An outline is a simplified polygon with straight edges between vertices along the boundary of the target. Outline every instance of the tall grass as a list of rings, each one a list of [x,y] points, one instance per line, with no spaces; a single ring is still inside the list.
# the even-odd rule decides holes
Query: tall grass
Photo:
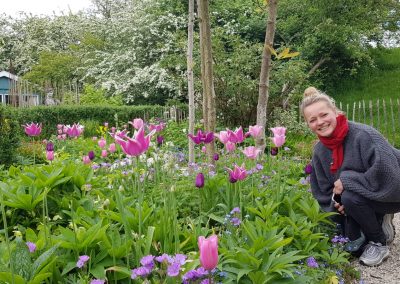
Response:
[[[367,67],[360,71],[356,76],[346,78],[339,84],[334,89],[331,94],[335,99],[335,100],[344,104],[356,102],[364,100],[368,101],[369,100],[375,101],[378,99],[395,99],[400,98],[400,48],[384,49],[378,48],[369,50],[374,60],[374,66]]]

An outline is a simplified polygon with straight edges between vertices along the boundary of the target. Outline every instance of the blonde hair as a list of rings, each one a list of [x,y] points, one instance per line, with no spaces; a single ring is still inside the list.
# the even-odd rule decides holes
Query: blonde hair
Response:
[[[300,110],[304,118],[304,109],[309,106],[315,103],[320,102],[324,102],[328,105],[327,106],[339,113],[344,113],[336,107],[334,99],[329,96],[323,92],[322,92],[314,87],[310,87],[306,88],[303,94],[303,99],[300,105]]]

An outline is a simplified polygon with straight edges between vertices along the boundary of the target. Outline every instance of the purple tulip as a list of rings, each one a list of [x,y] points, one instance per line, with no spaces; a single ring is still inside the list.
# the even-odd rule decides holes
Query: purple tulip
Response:
[[[42,130],[42,124],[30,122],[32,123],[30,124],[21,125],[24,127],[25,133],[29,136],[34,137],[40,135],[40,134]]]
[[[278,147],[272,147],[270,151],[271,156],[276,156],[278,153]]]
[[[218,153],[215,153],[213,156],[213,160],[216,161],[220,160],[219,159],[219,157]]]
[[[312,166],[309,162],[305,167],[304,170],[305,174],[311,174],[312,172]]]
[[[201,188],[204,187],[204,174],[202,173],[200,173],[196,176],[195,185],[197,188]]]
[[[94,151],[89,151],[87,156],[89,156],[87,157],[91,160],[89,161],[93,161],[95,157]]]
[[[163,144],[164,138],[162,135],[158,135],[157,138],[157,145],[160,146]]]
[[[54,145],[50,140],[46,145],[46,151],[54,151]]]
[[[202,130],[199,129],[197,132],[197,135],[188,134],[188,137],[192,139],[192,141],[196,144],[200,144],[202,143],[207,144],[212,142],[214,138],[214,133],[212,132],[204,132],[203,134]]]

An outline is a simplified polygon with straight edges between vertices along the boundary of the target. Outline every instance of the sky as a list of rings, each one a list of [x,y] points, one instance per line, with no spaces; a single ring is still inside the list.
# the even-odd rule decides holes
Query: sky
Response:
[[[80,10],[88,8],[92,5],[90,0],[1,0],[0,9],[0,14],[5,13],[10,16],[17,17],[19,11],[22,11],[36,15],[53,15],[53,11],[55,11],[56,15],[59,15],[61,11],[69,12],[70,10],[74,13]]]

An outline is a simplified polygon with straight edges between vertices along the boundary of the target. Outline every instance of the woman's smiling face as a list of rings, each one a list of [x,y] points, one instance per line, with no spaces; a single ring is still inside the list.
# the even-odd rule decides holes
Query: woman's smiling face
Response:
[[[331,136],[336,127],[337,123],[336,119],[337,115],[336,110],[329,107],[327,103],[323,101],[319,101],[312,104],[304,108],[304,116],[307,123],[312,132],[318,135],[323,137],[327,137]]]

